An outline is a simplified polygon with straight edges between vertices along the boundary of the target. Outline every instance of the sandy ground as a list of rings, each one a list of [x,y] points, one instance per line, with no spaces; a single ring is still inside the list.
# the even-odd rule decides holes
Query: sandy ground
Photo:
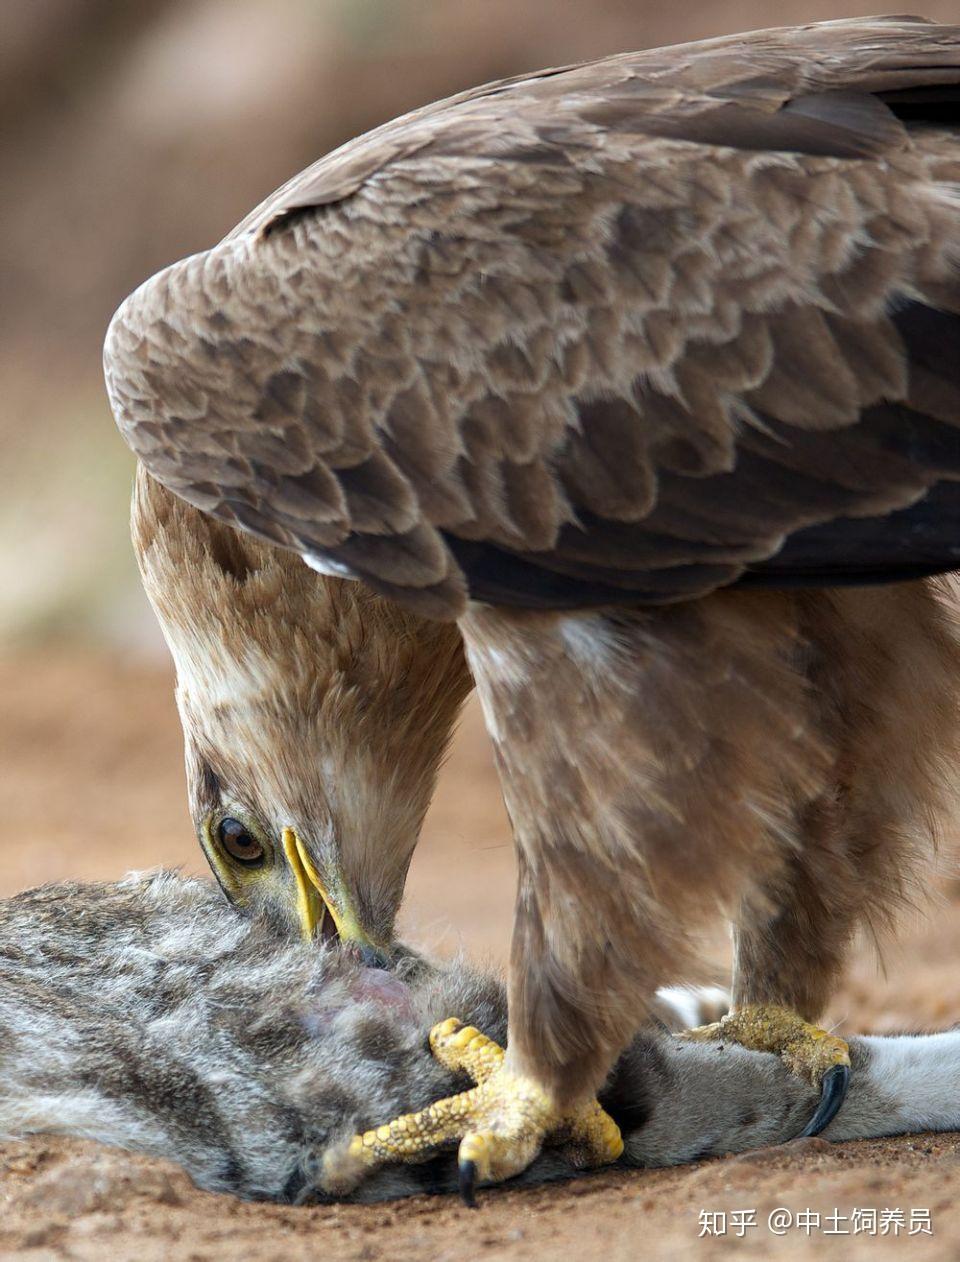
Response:
[[[485,1194],[480,1211],[470,1214],[451,1199],[421,1198],[388,1206],[294,1209],[245,1204],[199,1192],[173,1167],[90,1145],[45,1138],[0,1147],[0,1258],[270,1258],[403,1259],[478,1258],[709,1258],[731,1251],[757,1257],[823,1254],[854,1258],[892,1255],[946,1260],[960,1255],[960,1137],[950,1134],[831,1146],[819,1140],[673,1170],[604,1174],[563,1186],[523,1193],[507,1189]],[[0,659],[0,780],[5,840],[0,895],[49,879],[116,877],[128,869],[177,864],[201,871],[184,804],[177,723],[168,670],[74,649]],[[506,824],[478,715],[470,709],[439,789],[414,866],[403,925],[409,939],[443,953],[462,949],[495,964],[504,958],[512,900],[513,862]],[[852,1030],[941,1028],[957,1018],[960,927],[955,882],[945,880],[925,917],[907,919],[898,945],[887,952],[885,974],[866,950],[858,956],[830,1016]],[[777,1208],[849,1216],[854,1208],[899,1211],[906,1226],[847,1236],[794,1226],[776,1237],[766,1219]],[[722,1238],[700,1238],[700,1211],[755,1211],[755,1222],[740,1239],[730,1218]],[[912,1211],[929,1210],[933,1234],[909,1234]]]

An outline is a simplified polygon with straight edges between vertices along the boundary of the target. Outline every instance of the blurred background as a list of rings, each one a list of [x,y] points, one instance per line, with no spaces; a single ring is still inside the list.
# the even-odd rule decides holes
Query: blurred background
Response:
[[[200,870],[185,803],[171,674],[163,646],[139,587],[126,532],[132,461],[115,432],[102,389],[99,348],[111,312],[132,288],[164,264],[213,243],[279,182],[327,150],[402,111],[488,79],[605,54],[776,24],[877,12],[878,0],[848,0],[839,11],[827,0],[687,0],[356,0],[6,0],[0,7],[0,380],[0,437],[5,485],[0,507],[0,786],[6,836],[0,867],[0,894],[50,878],[116,876],[128,868],[177,863]],[[418,940],[448,951],[463,945],[502,960],[512,906],[513,860],[506,824],[478,715],[469,709],[415,863],[405,925]],[[880,984],[865,957],[837,1012],[896,1025],[901,958],[894,952],[887,981]],[[928,17],[957,20],[956,0],[924,0]],[[929,1021],[951,983],[933,970]],[[916,929],[916,950],[932,951],[929,927]],[[945,968],[955,959],[938,941]]]

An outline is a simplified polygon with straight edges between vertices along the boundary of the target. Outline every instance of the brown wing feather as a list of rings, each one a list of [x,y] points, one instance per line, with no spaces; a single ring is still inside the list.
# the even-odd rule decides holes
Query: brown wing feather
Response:
[[[202,509],[363,578],[430,615],[457,616],[466,597],[545,605],[685,599],[739,579],[808,527],[905,508],[960,469],[949,455],[960,417],[957,358],[928,326],[958,310],[960,132],[922,126],[922,91],[960,82],[960,29],[892,19],[824,24],[625,56],[485,87],[399,120],[331,155],[274,195],[218,247],[164,271],[126,301],[111,326],[106,353],[108,384],[120,427],[151,473]],[[873,94],[911,92],[908,123]]]

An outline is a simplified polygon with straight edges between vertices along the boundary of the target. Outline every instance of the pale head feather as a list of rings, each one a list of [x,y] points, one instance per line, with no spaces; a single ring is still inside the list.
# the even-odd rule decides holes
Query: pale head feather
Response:
[[[409,862],[459,707],[471,685],[458,631],[452,624],[425,621],[378,597],[362,584],[320,575],[307,567],[298,555],[259,541],[209,517],[176,497],[139,469],[133,501],[132,536],[145,588],[175,660],[177,702],[184,730],[190,807],[197,829],[216,808],[236,806],[259,821],[275,843],[283,827],[295,827],[321,873],[336,868],[364,923],[383,940],[392,928]]]

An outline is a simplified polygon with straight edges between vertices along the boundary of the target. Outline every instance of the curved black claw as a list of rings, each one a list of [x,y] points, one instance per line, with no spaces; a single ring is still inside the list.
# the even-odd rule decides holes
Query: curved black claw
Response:
[[[799,1138],[818,1136],[831,1122],[838,1113],[846,1098],[850,1080],[850,1067],[846,1065],[834,1065],[825,1073],[821,1082],[821,1097],[816,1111],[806,1126],[800,1133]]]
[[[478,1208],[475,1194],[476,1184],[476,1161],[464,1159],[459,1162],[458,1171],[458,1180],[460,1196],[465,1206],[472,1209]]]

